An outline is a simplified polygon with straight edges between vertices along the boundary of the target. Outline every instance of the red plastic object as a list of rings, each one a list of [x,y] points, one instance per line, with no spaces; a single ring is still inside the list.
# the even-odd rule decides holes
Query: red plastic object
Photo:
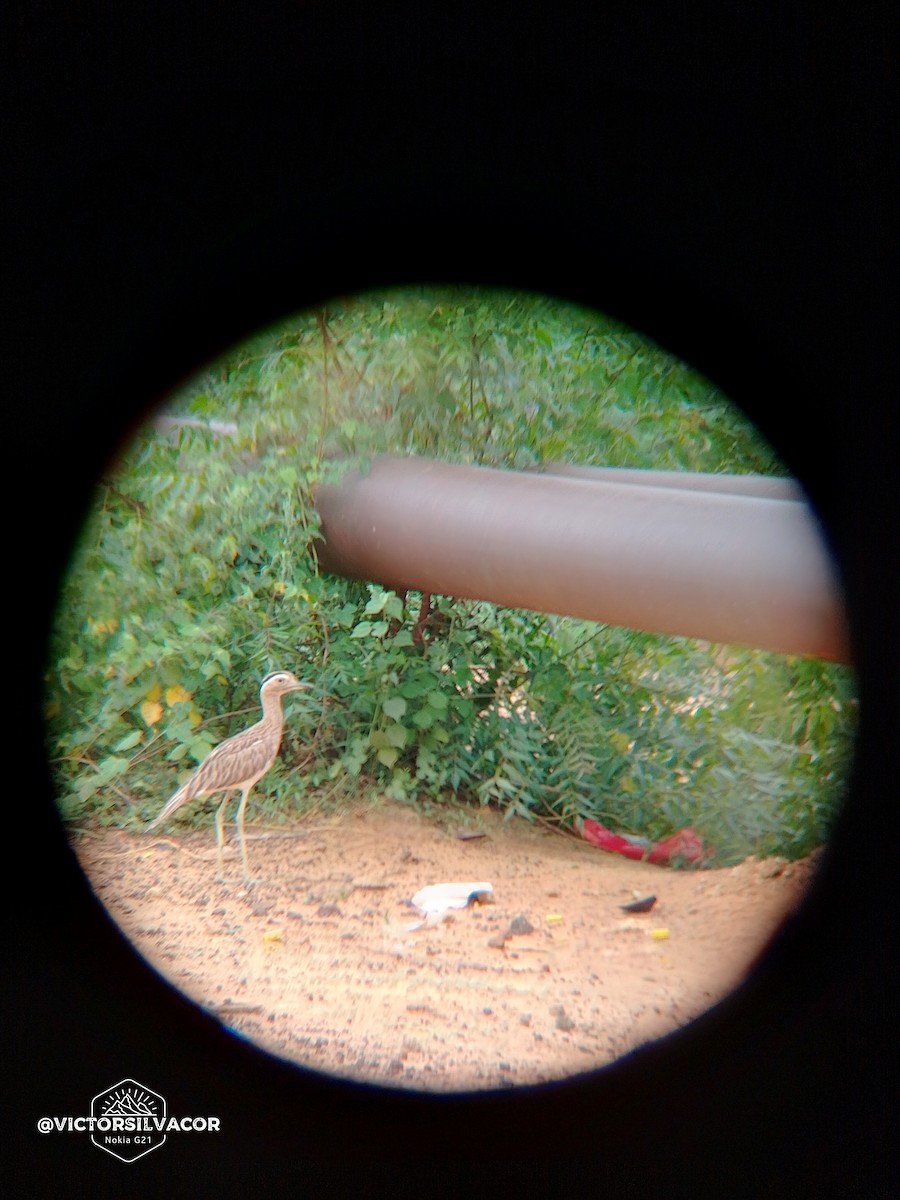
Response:
[[[634,860],[643,860],[660,865],[666,865],[676,858],[689,862],[697,862],[708,856],[709,850],[693,828],[686,827],[648,847],[638,844],[626,837],[612,832],[600,823],[589,818],[584,818],[580,830],[581,836],[590,843],[608,851],[619,853]]]

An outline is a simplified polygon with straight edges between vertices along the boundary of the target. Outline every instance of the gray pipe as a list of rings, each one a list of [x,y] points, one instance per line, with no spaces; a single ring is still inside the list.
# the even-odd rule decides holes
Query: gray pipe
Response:
[[[451,465],[420,458],[377,458],[368,473],[349,472],[338,485],[320,485],[315,496],[325,539],[316,546],[322,568],[396,589],[410,588],[657,632],[848,662],[849,647],[836,573],[809,507],[798,500],[631,482]]]

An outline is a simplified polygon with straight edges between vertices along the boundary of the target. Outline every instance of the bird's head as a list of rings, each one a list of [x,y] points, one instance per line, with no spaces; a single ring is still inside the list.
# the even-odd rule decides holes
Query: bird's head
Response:
[[[313,685],[299,680],[289,671],[280,670],[269,673],[262,682],[260,690],[261,696],[278,696],[294,691],[311,689]]]

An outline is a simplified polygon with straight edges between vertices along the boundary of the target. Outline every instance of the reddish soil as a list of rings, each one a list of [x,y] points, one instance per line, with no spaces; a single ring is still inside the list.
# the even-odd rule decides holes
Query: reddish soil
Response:
[[[75,850],[100,899],[143,956],[179,988],[229,1027],[272,1053],[318,1070],[369,1082],[425,1090],[463,1090],[536,1083],[595,1068],[693,1019],[733,989],[783,918],[801,899],[812,870],[811,862],[750,861],[722,870],[680,871],[630,861],[570,838],[486,811],[457,810],[430,818],[394,804],[311,818],[288,831],[248,826],[249,861],[262,880],[246,887],[232,841],[226,859],[227,884],[216,881],[212,830],[154,836],[95,830],[75,834]],[[404,903],[424,885],[454,880],[490,881],[495,902],[458,911],[437,925],[411,929],[418,914]],[[650,893],[658,898],[649,914],[628,914],[621,906]]]

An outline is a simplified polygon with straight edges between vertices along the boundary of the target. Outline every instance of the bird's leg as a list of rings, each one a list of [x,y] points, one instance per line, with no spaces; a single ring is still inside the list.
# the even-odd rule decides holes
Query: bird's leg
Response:
[[[231,791],[226,791],[224,799],[217,809],[215,816],[215,820],[217,847],[217,880],[224,882],[224,861],[223,857],[224,835],[224,811],[231,795]]]
[[[244,828],[244,819],[245,811],[252,784],[250,788],[242,789],[242,797],[238,808],[236,821],[242,857],[244,879],[245,883],[251,883],[246,848]]]

